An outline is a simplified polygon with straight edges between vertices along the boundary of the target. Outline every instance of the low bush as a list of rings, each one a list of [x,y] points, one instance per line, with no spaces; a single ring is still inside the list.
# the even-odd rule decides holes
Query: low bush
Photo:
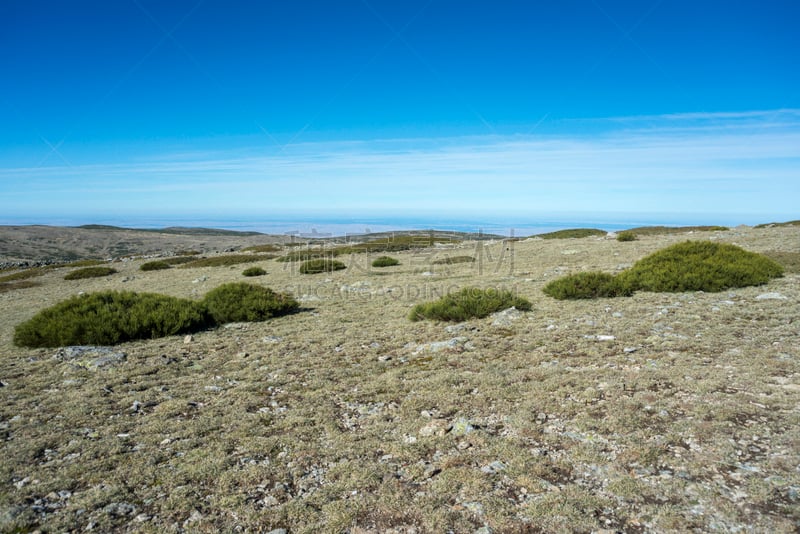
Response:
[[[53,347],[73,345],[111,345],[131,340],[153,338],[197,331],[211,324],[210,317],[202,304],[193,301],[149,293],[107,291],[73,297],[38,313],[33,318],[15,327],[14,342],[17,346],[34,347]]]
[[[413,321],[424,319],[459,322],[474,318],[481,318],[493,313],[513,306],[522,311],[527,311],[531,309],[531,303],[525,299],[516,296],[508,290],[481,289],[467,286],[457,293],[447,295],[436,301],[418,304],[410,312],[409,319]]]
[[[607,235],[607,232],[597,229],[566,229],[563,230],[540,234],[534,236],[544,239],[564,239],[583,238],[593,236],[603,236]]]
[[[637,236],[635,232],[629,230],[618,232],[616,239],[620,242],[629,242],[637,240]]]
[[[341,270],[346,268],[345,264],[339,261],[325,258],[321,258],[319,259],[315,259],[309,260],[300,265],[299,272],[302,274],[315,274],[325,272],[331,272],[337,270]]]
[[[638,261],[629,269],[615,276],[604,273],[581,273],[556,280],[546,285],[543,291],[550,296],[560,299],[574,299],[604,297],[627,296],[638,290],[656,292],[675,292],[696,291],[717,292],[733,288],[766,284],[770,279],[783,276],[783,267],[766,256],[747,251],[737,246],[706,241],[687,241],[660,250]]]
[[[181,256],[177,256],[163,259],[162,261],[172,266],[185,264],[196,261],[198,259],[190,255],[183,255]]]
[[[33,268],[29,268],[6,275],[0,276],[0,283],[12,282],[16,281],[25,280],[44,275],[49,269],[42,267],[35,267]]]
[[[71,262],[65,266],[67,267],[87,267],[101,265],[105,263],[105,261],[94,259],[85,259],[83,260],[79,260]]]
[[[716,292],[734,288],[766,284],[770,279],[783,276],[783,268],[777,263],[762,255],[747,251],[735,245],[702,241],[688,241],[676,244],[656,252],[638,261],[629,269],[619,275],[626,282],[638,290],[658,292],[672,292],[695,291]]]
[[[171,265],[165,261],[150,261],[152,262],[147,262],[141,265],[140,268],[141,271],[152,271],[170,269]]]
[[[452,257],[446,257],[433,261],[433,265],[444,265],[464,263],[471,263],[475,261],[475,258],[471,256],[456,256]]]
[[[276,292],[266,287],[243,283],[228,283],[220,286],[209,292],[205,297],[203,301],[214,321],[219,324],[231,322],[252,321],[262,321],[276,316],[285,315],[296,311],[299,307],[298,303],[290,294]]]
[[[567,299],[588,299],[604,297],[630,296],[633,292],[633,288],[618,277],[602,272],[583,272],[561,278],[548,283],[543,289],[544,293],[554,298],[562,300]]]
[[[107,276],[118,272],[114,269],[109,267],[86,267],[69,273],[63,278],[66,280],[75,280]]]
[[[242,272],[243,276],[249,277],[262,276],[268,274],[263,268],[259,267],[251,267],[246,269]]]
[[[395,266],[400,264],[399,260],[395,258],[387,256],[382,256],[377,258],[371,263],[372,267],[378,268],[383,267]]]

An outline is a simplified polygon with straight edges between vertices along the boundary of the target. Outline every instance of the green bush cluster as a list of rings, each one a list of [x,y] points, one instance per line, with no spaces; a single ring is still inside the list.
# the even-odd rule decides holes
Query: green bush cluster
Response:
[[[735,245],[702,241],[686,241],[656,252],[636,262],[633,267],[620,274],[623,279],[638,290],[657,292],[672,292],[697,291],[718,292],[726,289],[766,284],[770,279],[782,276],[784,271],[779,264],[762,255],[747,251]]]
[[[111,345],[132,340],[153,338],[195,332],[211,326],[236,321],[259,321],[296,311],[300,305],[288,294],[275,292],[268,288],[242,283],[228,283],[211,290],[201,302],[150,293],[108,291],[76,296],[40,312],[15,328],[14,343],[19,346],[34,347],[52,347],[72,345]]]
[[[298,309],[299,305],[289,294],[277,292],[265,287],[244,283],[227,283],[209,292],[205,297],[203,301],[212,317],[217,324],[222,324],[230,322],[255,321],[262,321],[276,316],[285,315]]]
[[[630,296],[633,292],[632,287],[624,282],[621,278],[607,273],[599,272],[584,272],[552,281],[543,288],[544,293],[557,299],[590,299],[604,297]]]
[[[292,251],[276,260],[284,262],[306,261],[315,259],[332,258],[343,255],[363,253],[395,252],[433,246],[434,243],[452,243],[458,241],[452,238],[424,235],[405,235],[389,238],[379,239],[367,242],[324,249],[309,249]]]
[[[531,309],[531,303],[525,299],[517,296],[507,290],[483,289],[468,286],[457,293],[449,294],[436,301],[418,304],[410,312],[409,319],[413,321],[424,319],[459,322],[474,318],[483,318],[490,314],[513,306],[522,311],[527,311]]]
[[[637,240],[637,236],[636,233],[630,230],[625,230],[627,231],[622,231],[618,233],[616,239],[620,242],[629,242]]]
[[[73,271],[64,276],[64,280],[75,280],[99,277],[107,276],[118,272],[114,269],[109,267],[87,267]]]
[[[165,261],[150,261],[152,262],[147,262],[141,265],[140,268],[141,271],[152,271],[170,269],[171,265]]]
[[[14,343],[20,346],[35,347],[53,347],[69,345],[110,345],[131,340],[153,338],[199,330],[211,324],[208,313],[203,305],[196,302],[157,294],[108,291],[73,297],[40,312],[31,319],[17,326],[14,335]]]
[[[300,265],[299,272],[302,274],[315,274],[325,272],[331,272],[337,270],[341,270],[346,268],[345,264],[339,261],[327,258],[321,258],[319,259],[315,259],[309,260]]]
[[[263,244],[261,245],[255,245],[244,248],[242,251],[247,252],[266,253],[273,252],[277,252],[281,250],[280,246],[273,244]]]
[[[544,287],[543,291],[554,298],[569,299],[627,296],[638,290],[656,292],[674,292],[697,291],[718,292],[726,289],[766,284],[770,279],[783,276],[783,268],[776,262],[762,255],[747,251],[734,245],[702,241],[688,241],[662,249],[640,260],[629,269],[615,276],[604,273],[580,273],[552,281]]]
[[[246,269],[242,272],[243,276],[249,277],[262,276],[268,274],[263,268],[259,267],[251,267]]]
[[[535,235],[538,237],[544,239],[565,239],[582,238],[594,236],[602,236],[607,235],[607,232],[597,229],[586,229],[583,228],[579,229],[568,229]]]
[[[398,259],[388,256],[380,256],[371,263],[372,267],[377,267],[375,268],[394,266],[401,264]]]

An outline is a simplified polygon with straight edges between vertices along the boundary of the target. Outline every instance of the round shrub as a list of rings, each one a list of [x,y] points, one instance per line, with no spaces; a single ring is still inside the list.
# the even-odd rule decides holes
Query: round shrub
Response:
[[[400,264],[399,260],[392,257],[386,256],[380,256],[373,261],[371,265],[377,268],[384,267],[395,266]]]
[[[32,347],[53,347],[73,345],[111,345],[132,340],[154,338],[198,331],[210,325],[210,318],[203,305],[193,301],[149,293],[107,291],[76,296],[40,312],[32,318],[16,327],[14,335],[14,343],[19,346]]]
[[[263,268],[259,267],[251,267],[244,270],[242,274],[247,277],[251,277],[260,276],[266,275],[267,273]]]
[[[530,311],[531,303],[525,299],[517,296],[507,290],[485,289],[467,287],[456,293],[447,295],[436,301],[429,302],[416,305],[410,313],[409,319],[413,321],[428,319],[459,322],[474,318],[483,318],[490,314],[513,306],[522,311]]]
[[[345,264],[339,261],[326,258],[321,258],[319,259],[314,259],[306,261],[300,265],[299,272],[302,274],[315,274],[325,272],[331,272],[337,270],[341,270],[346,268]]]
[[[783,276],[783,267],[765,256],[747,251],[735,245],[702,241],[687,241],[660,250],[638,261],[631,268],[619,275],[628,284],[637,289],[656,292],[673,292],[696,291],[718,292],[727,289],[765,284],[772,278]]]
[[[207,293],[203,301],[214,321],[218,324],[247,321],[262,321],[276,316],[285,315],[296,311],[299,307],[298,303],[290,294],[276,292],[266,287],[241,282],[224,284]]]
[[[606,297],[628,296],[633,293],[633,288],[623,280],[610,274],[599,272],[582,272],[555,280],[547,284],[543,289],[544,293],[559,300],[570,299],[588,299]]]
[[[153,261],[142,264],[140,267],[140,271],[151,271],[169,269],[171,268],[171,265],[165,261]]]
[[[637,234],[632,231],[627,230],[618,233],[616,239],[620,242],[628,242],[637,240]]]
[[[88,267],[86,268],[79,269],[69,273],[63,278],[66,280],[75,280],[99,277],[107,276],[118,272],[114,269],[109,267]]]

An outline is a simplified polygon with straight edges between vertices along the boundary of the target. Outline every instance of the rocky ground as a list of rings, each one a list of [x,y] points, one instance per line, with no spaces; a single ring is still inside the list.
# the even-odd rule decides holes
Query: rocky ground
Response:
[[[65,281],[66,268],[52,269],[36,279],[42,285],[0,293],[0,531],[80,532],[395,532],[795,532],[800,526],[800,275],[795,268],[767,285],[717,293],[637,294],[629,298],[563,302],[546,297],[540,290],[551,279],[583,270],[617,271],[659,248],[688,239],[711,239],[790,259],[800,254],[799,227],[739,228],[728,231],[648,236],[624,244],[611,238],[468,243],[393,254],[402,264],[384,269],[370,268],[366,254],[343,258],[349,269],[321,275],[299,275],[294,264],[261,261],[267,276],[245,279],[242,266],[141,272],[142,258],[112,263],[119,272],[107,278]],[[198,298],[221,283],[242,280],[292,292],[303,302],[303,312],[262,323],[231,324],[199,334],[130,343],[88,352],[75,349],[22,349],[12,345],[13,327],[48,306],[83,291],[123,289]],[[532,312],[507,311],[489,318],[454,324],[407,320],[411,306],[469,285],[510,289],[533,302]],[[433,265],[436,259],[469,254],[480,260],[471,264]]]

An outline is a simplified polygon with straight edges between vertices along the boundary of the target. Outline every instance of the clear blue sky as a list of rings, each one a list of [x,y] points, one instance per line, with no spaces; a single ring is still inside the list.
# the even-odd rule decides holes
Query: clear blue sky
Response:
[[[137,0],[69,1],[4,0],[0,10],[0,221],[129,218],[132,226],[141,218],[252,216],[409,214],[531,218],[557,214],[669,213],[683,219],[700,218],[749,223],[800,217],[800,1],[588,0],[470,1],[466,0],[168,1]]]

